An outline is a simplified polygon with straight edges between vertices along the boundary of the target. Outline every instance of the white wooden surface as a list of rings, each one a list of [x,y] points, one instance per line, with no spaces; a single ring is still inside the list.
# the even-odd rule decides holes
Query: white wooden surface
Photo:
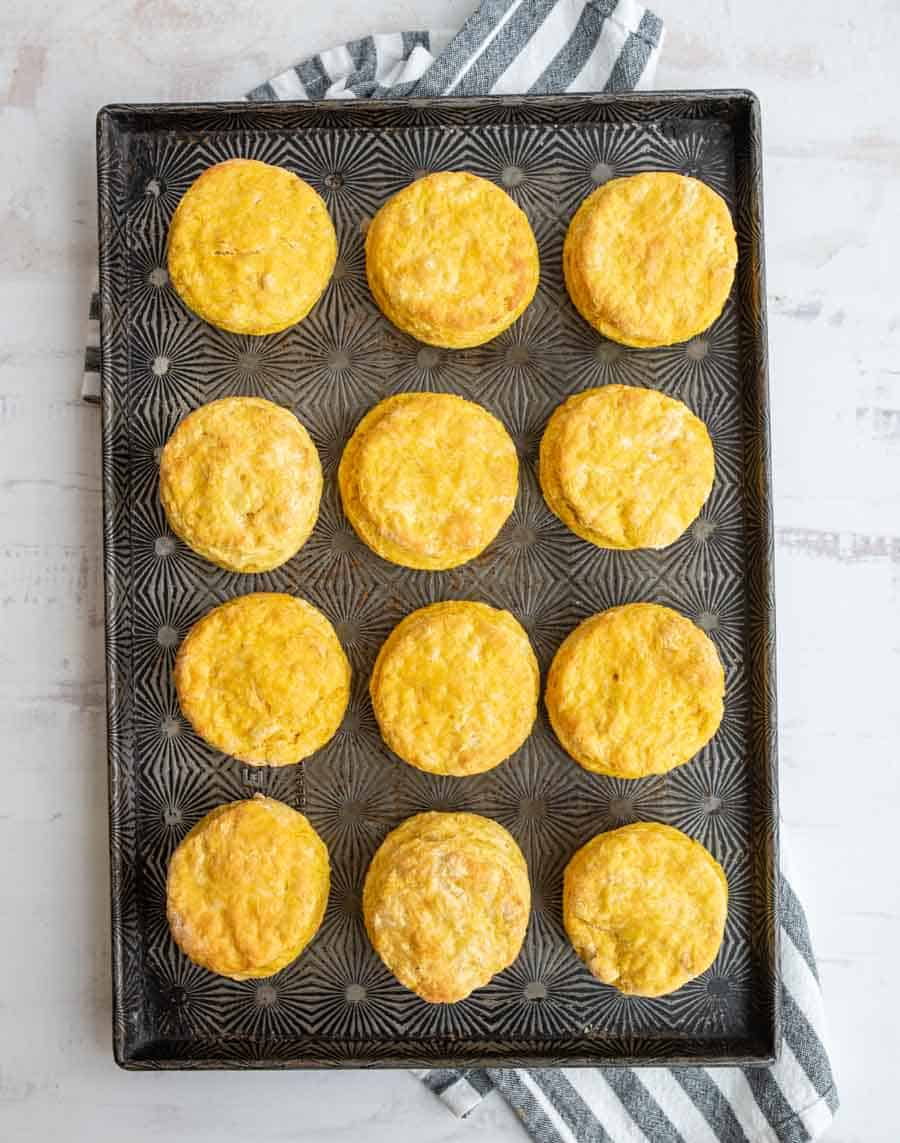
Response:
[[[0,738],[3,748],[0,821],[0,1141],[286,1140],[449,1141],[525,1138],[514,1119],[496,1097],[465,1123],[457,1122],[407,1074],[124,1074],[111,1060],[98,413],[78,400],[85,302],[95,257],[93,119],[97,107],[112,100],[226,99],[303,55],[368,31],[459,24],[473,0],[196,0],[2,0],[0,22]],[[900,1008],[895,981],[900,935],[895,825],[900,813],[900,303],[897,285],[900,226],[900,6],[896,0],[657,0],[656,9],[670,25],[658,86],[749,86],[762,97],[765,119],[769,304],[773,371],[783,813],[824,979],[842,1109],[829,1143],[892,1143],[898,1136],[893,1058]]]

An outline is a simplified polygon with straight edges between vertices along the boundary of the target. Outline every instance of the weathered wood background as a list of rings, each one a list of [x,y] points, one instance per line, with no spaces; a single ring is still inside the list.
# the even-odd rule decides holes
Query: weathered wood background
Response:
[[[113,100],[229,98],[309,52],[369,31],[456,25],[473,6],[470,0],[309,0],[116,0],[3,0],[0,15],[0,735],[3,746],[0,832],[0,1140],[149,1140],[444,1140],[524,1138],[514,1119],[494,1097],[467,1123],[456,1122],[407,1074],[123,1074],[114,1069],[109,1044],[109,971],[98,411],[78,400],[85,303],[95,260],[93,116],[99,105]],[[896,838],[900,811],[900,74],[900,6],[896,0],[755,0],[657,0],[669,30],[658,87],[747,86],[763,101],[766,158],[768,266],[774,417],[783,812],[797,885],[808,908],[830,1015],[836,1072],[844,1104],[829,1143],[892,1143],[897,1137],[893,1056],[900,1005],[895,981],[900,937]]]

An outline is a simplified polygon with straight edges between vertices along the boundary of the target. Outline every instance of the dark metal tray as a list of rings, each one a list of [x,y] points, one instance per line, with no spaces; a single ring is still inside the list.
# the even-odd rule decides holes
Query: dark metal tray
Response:
[[[746,91],[460,100],[106,107],[98,118],[105,548],[115,1056],[124,1067],[235,1067],[746,1063],[771,1061],[779,1039],[774,641],[759,109]],[[405,612],[442,598],[480,599],[509,609],[524,622],[545,671],[558,644],[582,617],[615,604],[648,599],[676,607],[711,633],[727,670],[726,712],[721,730],[696,759],[666,776],[628,782],[587,774],[559,749],[543,712],[527,745],[493,772],[466,780],[428,776],[399,761],[382,745],[367,699],[368,673],[381,642]],[[485,405],[507,424],[523,459],[519,499],[511,520],[481,558],[455,571],[429,574],[391,566],[360,545],[340,512],[335,470],[343,445],[362,414],[386,394],[422,389],[460,393]],[[513,832],[530,862],[534,914],[522,952],[513,966],[461,1004],[430,1007],[394,981],[367,943],[360,916],[360,885],[369,859],[386,832],[406,817],[427,808],[468,809],[495,817]],[[606,178],[648,169],[677,170],[700,177],[724,195],[735,213],[740,255],[736,286],[723,315],[707,333],[682,346],[634,351],[603,340],[574,313],[563,286],[560,257],[566,225],[580,200]],[[541,249],[541,285],[534,303],[511,329],[487,345],[466,351],[440,351],[403,336],[380,315],[365,285],[364,224],[389,195],[426,170],[469,169],[503,185],[530,215]],[[259,588],[306,596],[332,619],[354,666],[354,698],[335,739],[304,765],[269,770],[249,768],[199,741],[181,715],[170,677],[174,651],[190,625],[214,604]],[[167,858],[184,833],[212,807],[259,790],[304,809],[331,849],[334,882],[324,927],[301,958],[269,981],[229,982],[189,963],[170,940],[163,911]],[[323,194],[337,227],[341,251],[333,280],[311,316],[285,333],[255,338],[220,332],[188,313],[166,281],[164,253],[168,221],[181,195],[204,167],[232,156],[253,157],[292,168]],[[709,425],[716,450],[717,482],[701,517],[677,543],[662,551],[602,551],[573,536],[545,507],[534,473],[539,436],[553,407],[573,391],[612,381],[657,387],[686,401]],[[724,866],[730,883],[729,917],[722,951],[710,971],[665,999],[628,998],[592,979],[565,940],[560,917],[561,871],[574,849],[594,833],[637,818],[669,822],[703,841]],[[216,569],[170,535],[157,495],[157,453],[181,417],[201,403],[229,394],[258,394],[294,408],[319,446],[327,481],[314,534],[294,559],[273,573],[249,577]]]

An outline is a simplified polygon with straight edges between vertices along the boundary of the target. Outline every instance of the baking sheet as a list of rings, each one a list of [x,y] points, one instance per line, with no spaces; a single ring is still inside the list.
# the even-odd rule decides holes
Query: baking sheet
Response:
[[[757,101],[745,91],[336,103],[110,106],[98,115],[105,545],[115,1056],[126,1068],[767,1063],[778,1044],[776,763],[773,604],[759,122]],[[437,599],[476,599],[511,610],[528,630],[545,673],[558,644],[581,618],[615,604],[646,599],[676,607],[711,634],[726,668],[726,711],[721,730],[696,759],[669,774],[631,782],[587,774],[558,747],[543,710],[525,747],[492,772],[465,780],[426,775],[399,761],[381,742],[367,697],[368,675],[379,646],[403,614]],[[478,401],[502,419],[522,459],[517,507],[496,541],[473,563],[441,574],[389,565],[359,543],[341,512],[335,471],[344,444],[363,413],[386,395],[412,390],[447,391]],[[489,815],[510,829],[526,853],[533,883],[533,916],[520,958],[490,984],[457,1005],[429,1006],[396,982],[367,943],[359,909],[365,866],[386,833],[406,817],[425,809],[463,809]],[[699,176],[727,199],[736,219],[740,255],[736,286],[723,314],[710,330],[682,346],[635,351],[602,339],[575,314],[562,283],[561,250],[566,225],[581,199],[606,179],[656,168]],[[309,599],[330,617],[355,669],[352,703],[335,739],[303,765],[269,770],[247,767],[202,743],[180,713],[170,674],[177,645],[193,622],[218,603],[253,590],[289,591]],[[424,172],[467,169],[503,185],[529,215],[541,249],[541,284],[534,303],[513,327],[485,346],[457,352],[426,347],[396,330],[378,311],[365,284],[365,224],[389,195]],[[304,810],[329,846],[334,867],[325,924],[302,958],[268,981],[231,982],[193,965],[174,947],[164,917],[167,858],[188,829],[213,807],[259,790]],[[257,338],[217,331],[189,313],[168,283],[164,265],[167,224],[182,194],[205,167],[233,156],[251,157],[293,169],[322,193],[337,227],[340,253],[333,281],[309,318],[283,333]],[[686,402],[709,426],[716,452],[716,485],[699,519],[677,543],[662,551],[602,551],[576,537],[546,509],[536,477],[537,444],[552,409],[574,391],[610,382],[652,386]],[[727,870],[730,915],[720,956],[708,972],[665,999],[626,997],[593,979],[571,950],[561,926],[561,871],[574,850],[596,832],[635,820],[666,821],[702,841]],[[259,395],[293,408],[321,451],[326,483],[317,528],[295,559],[275,571],[250,577],[214,568],[170,534],[158,497],[158,453],[179,419],[202,403],[234,393]]]

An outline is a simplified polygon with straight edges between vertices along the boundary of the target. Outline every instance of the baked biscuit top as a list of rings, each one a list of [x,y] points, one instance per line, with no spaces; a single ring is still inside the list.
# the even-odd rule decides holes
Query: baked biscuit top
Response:
[[[563,901],[564,925],[576,951],[595,977],[627,994],[655,997],[670,993],[711,966],[721,944],[727,914],[728,884],[722,868],[703,846],[678,830],[658,823],[637,823],[595,836],[573,856],[565,871]]]
[[[270,975],[294,959],[317,931],[325,909],[329,888],[329,859],[326,847],[303,815],[281,802],[259,795],[252,799],[219,806],[197,824],[175,850],[169,864],[167,883],[167,914],[173,937],[187,956],[204,967],[237,980]]]
[[[317,451],[306,429],[290,411],[261,398],[230,397],[202,406],[183,420],[164,446],[160,462],[160,496],[172,530],[193,549],[216,564],[239,572],[258,572],[273,569],[294,555],[310,534],[317,518],[323,479]]]
[[[587,770],[624,778],[634,778],[665,772],[690,760],[712,737],[723,718],[724,671],[714,644],[698,626],[671,608],[650,603],[633,603],[610,609],[584,620],[564,641],[555,656],[548,675],[546,701],[550,721],[564,749]]]
[[[507,193],[489,181],[466,172],[440,172],[421,178],[394,195],[375,215],[366,236],[366,262],[369,285],[380,308],[395,324],[425,343],[449,347],[477,346],[500,333],[522,313],[534,296],[539,276],[538,250],[528,219]]]
[[[438,571],[464,563],[480,553],[492,541],[513,509],[518,485],[518,464],[515,447],[501,422],[477,404],[451,394],[407,393],[385,399],[363,418],[344,451],[339,468],[339,482],[345,512],[363,541],[380,555],[401,565]]]
[[[707,329],[720,314],[731,289],[737,257],[736,237],[730,213],[724,199],[701,181],[671,172],[649,172],[609,181],[590,194],[577,210],[565,238],[563,260],[566,282],[573,303],[585,319],[607,337],[624,344],[639,347],[663,346],[687,340]]]
[[[255,593],[236,598],[215,608],[194,625],[179,648],[175,666],[175,682],[181,708],[197,733],[214,747],[244,762],[262,765],[283,765],[299,762],[326,743],[338,729],[348,703],[351,672],[349,662],[328,619],[307,601],[283,593]]]
[[[510,834],[500,824],[475,814],[430,812],[410,818],[386,837],[369,867],[364,886],[363,909],[366,928],[375,949],[398,980],[427,1001],[441,1003],[460,1001],[514,961],[522,945],[530,911],[530,887],[525,859]]]
[[[374,709],[384,740],[404,761],[429,772],[462,776],[488,770],[512,754],[526,739],[536,718],[540,679],[538,665],[525,632],[514,616],[481,603],[462,601],[439,602],[412,612],[394,629],[379,653],[369,685]]]
[[[208,168],[186,191],[174,214],[168,234],[168,271],[173,286],[191,310],[217,327],[237,333],[260,335],[283,330],[308,314],[329,281],[336,260],[337,246],[335,231],[324,202],[311,186],[284,168],[249,159],[233,159]]]
[[[697,516],[712,488],[715,471],[714,451],[706,425],[682,403],[655,390],[610,384],[574,395],[553,412],[542,439],[540,453],[540,482],[549,507],[579,536],[603,548],[662,548],[674,542]]]

